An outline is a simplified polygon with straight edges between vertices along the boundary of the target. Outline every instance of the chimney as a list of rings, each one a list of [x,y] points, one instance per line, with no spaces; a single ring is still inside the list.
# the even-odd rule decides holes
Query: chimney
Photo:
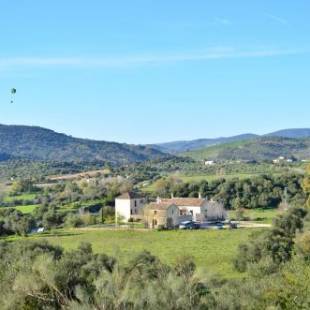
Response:
[[[158,196],[156,199],[156,203],[158,204],[161,203],[161,198]]]
[[[202,196],[200,191],[198,195],[199,199],[202,199]]]

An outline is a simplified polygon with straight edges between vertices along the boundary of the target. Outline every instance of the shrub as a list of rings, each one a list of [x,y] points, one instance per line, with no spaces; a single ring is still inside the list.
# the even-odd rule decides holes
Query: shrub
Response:
[[[81,220],[82,221],[84,225],[93,225],[97,224],[97,217],[95,215],[89,214],[85,214],[80,216]]]
[[[70,227],[79,227],[83,225],[84,223],[79,215],[70,213],[70,215],[69,213],[66,217],[65,224],[65,226]]]
[[[310,231],[308,231],[297,237],[296,244],[297,253],[303,257],[306,261],[310,262]]]

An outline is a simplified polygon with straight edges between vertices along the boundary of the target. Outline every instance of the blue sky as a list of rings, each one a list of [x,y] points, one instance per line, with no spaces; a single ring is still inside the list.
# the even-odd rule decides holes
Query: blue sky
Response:
[[[133,0],[129,1],[35,0],[0,0],[0,123],[38,125],[76,136],[129,143],[153,143],[173,140],[225,136],[248,132],[264,133],[283,128],[310,127],[310,96],[309,83],[310,61],[310,0],[304,0],[225,0],[193,0]],[[15,103],[10,105],[10,90],[14,86],[17,90]]]

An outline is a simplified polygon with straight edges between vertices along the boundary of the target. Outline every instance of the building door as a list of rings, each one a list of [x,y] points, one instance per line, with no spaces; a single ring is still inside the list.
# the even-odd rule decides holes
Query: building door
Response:
[[[168,218],[167,219],[167,228],[172,229],[170,228],[174,228],[173,225],[174,227],[173,223],[173,219],[170,217]]]
[[[152,221],[152,228],[156,228],[157,226],[157,221],[158,220],[154,219]]]

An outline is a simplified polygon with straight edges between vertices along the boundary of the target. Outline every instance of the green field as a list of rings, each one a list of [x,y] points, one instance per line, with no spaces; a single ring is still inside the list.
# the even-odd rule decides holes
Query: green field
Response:
[[[252,221],[256,221],[258,222],[271,224],[273,219],[282,212],[277,209],[254,209],[252,210],[245,210],[244,215],[244,217],[246,217],[250,219]],[[232,219],[236,219],[236,211],[232,210],[233,211],[229,211],[229,218]]]
[[[23,213],[28,214],[33,212],[36,207],[37,209],[38,205],[24,205],[22,206],[18,206],[13,208],[15,209],[22,212]]]
[[[33,212],[39,205],[20,205],[22,206],[10,207],[1,207],[1,210],[6,209],[15,209],[25,214],[29,214]]]
[[[31,193],[27,193],[25,194],[13,196],[5,196],[4,198],[4,202],[11,202],[15,200],[25,200],[29,201],[34,199],[36,198],[36,194]]]
[[[141,251],[147,250],[157,256],[164,262],[168,264],[173,264],[179,256],[192,256],[198,267],[205,269],[209,274],[219,274],[228,278],[240,276],[234,269],[232,264],[232,260],[235,256],[240,243],[247,241],[248,237],[254,230],[250,229],[203,231],[205,230],[191,231],[162,231],[164,232],[139,230],[134,231],[128,230],[122,231],[106,230],[98,228],[85,230],[81,229],[75,229],[59,231],[55,234],[31,236],[26,239],[45,238],[54,245],[59,245],[68,250],[76,248],[81,242],[90,242],[95,252],[101,252],[118,257],[122,263],[126,263],[135,255]]]

